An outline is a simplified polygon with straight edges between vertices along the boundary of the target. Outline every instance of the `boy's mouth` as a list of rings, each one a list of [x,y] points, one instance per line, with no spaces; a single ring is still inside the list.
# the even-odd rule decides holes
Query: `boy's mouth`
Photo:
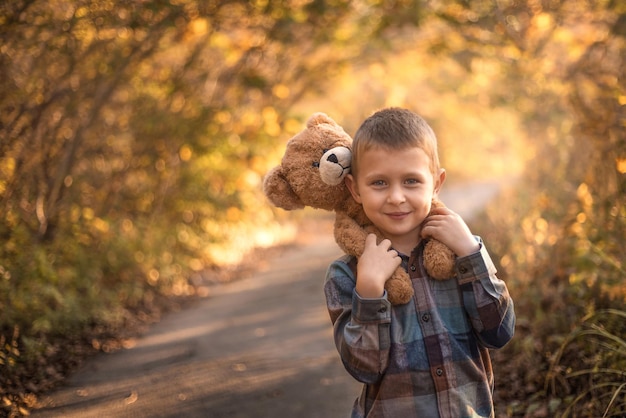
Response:
[[[407,215],[408,217],[409,212],[391,212],[386,214],[389,217],[393,219],[397,219],[397,220],[405,218]]]

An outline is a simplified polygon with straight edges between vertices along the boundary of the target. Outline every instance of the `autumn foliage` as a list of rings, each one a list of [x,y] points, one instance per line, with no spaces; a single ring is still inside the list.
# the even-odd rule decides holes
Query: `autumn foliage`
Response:
[[[360,120],[376,108],[387,105],[409,106],[425,116],[438,133],[449,178],[465,181],[496,177],[511,185],[472,227],[486,239],[516,302],[518,325],[516,339],[496,356],[498,416],[624,416],[626,395],[623,305],[626,300],[625,248],[626,228],[626,94],[624,73],[626,49],[626,7],[619,1],[516,0],[480,1],[358,0],[223,1],[19,0],[0,4],[0,370],[0,409],[16,416],[26,413],[38,393],[53,386],[89,351],[115,349],[114,336],[137,323],[154,317],[174,298],[198,295],[223,266],[237,264],[250,249],[289,240],[288,217],[267,205],[260,188],[262,176],[280,157],[285,140],[299,130],[310,111],[326,111],[353,133]]]

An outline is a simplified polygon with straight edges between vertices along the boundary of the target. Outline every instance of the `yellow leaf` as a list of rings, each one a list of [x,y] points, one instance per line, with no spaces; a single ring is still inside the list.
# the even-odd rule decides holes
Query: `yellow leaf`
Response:
[[[547,13],[539,13],[535,18],[535,22],[538,29],[542,31],[548,30],[553,24],[551,15]]]
[[[192,155],[192,151],[190,147],[186,145],[183,145],[180,150],[179,153],[180,159],[183,161],[188,161],[190,160]]]
[[[616,161],[617,170],[622,174],[626,173],[626,158],[617,158]]]
[[[283,84],[279,84],[275,86],[274,86],[272,90],[273,94],[278,98],[280,99],[284,99],[288,97],[290,93],[290,91],[288,87]]]
[[[209,25],[207,20],[203,18],[197,18],[190,22],[188,26],[191,32],[196,35],[203,35],[207,33]]]

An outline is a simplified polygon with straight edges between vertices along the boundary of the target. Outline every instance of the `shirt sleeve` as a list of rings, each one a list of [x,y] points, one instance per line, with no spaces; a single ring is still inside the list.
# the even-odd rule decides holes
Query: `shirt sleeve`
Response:
[[[470,319],[473,328],[480,341],[485,347],[494,349],[502,347],[510,341],[514,334],[515,322],[514,306],[506,285],[503,281],[496,277],[496,269],[482,241],[478,237],[480,245],[480,250],[474,254],[458,258],[456,262],[457,279],[461,290],[464,307]]]
[[[390,343],[391,306],[385,294],[382,298],[368,299],[361,298],[355,291],[356,280],[345,257],[332,263],[327,272],[324,289],[329,313],[334,329],[334,336],[335,344],[345,368],[355,379],[363,383],[373,384],[379,381],[388,366]]]

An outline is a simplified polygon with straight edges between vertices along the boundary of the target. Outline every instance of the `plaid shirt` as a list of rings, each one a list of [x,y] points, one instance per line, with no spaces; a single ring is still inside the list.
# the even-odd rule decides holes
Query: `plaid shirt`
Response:
[[[415,297],[405,305],[392,306],[385,295],[378,299],[362,299],[355,291],[355,257],[345,256],[332,263],[328,270],[324,288],[329,312],[334,328],[335,343],[347,371],[357,380],[364,383],[363,391],[353,406],[352,417],[493,417],[494,413],[492,397],[494,381],[488,349],[501,348],[513,337],[515,317],[512,301],[505,284],[495,276],[496,270],[481,240],[478,253],[456,259],[456,278],[442,281],[433,280],[425,273],[422,260],[423,244],[418,245],[409,257],[403,256],[403,266],[409,274],[415,291]]]

